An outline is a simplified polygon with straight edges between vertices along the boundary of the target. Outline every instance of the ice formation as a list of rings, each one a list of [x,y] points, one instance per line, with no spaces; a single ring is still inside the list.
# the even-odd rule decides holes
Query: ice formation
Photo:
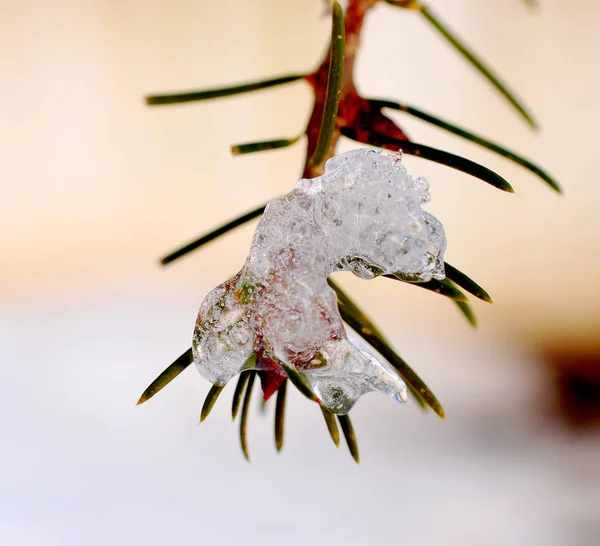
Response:
[[[385,154],[376,149],[360,149],[336,156],[327,161],[323,175],[313,179],[302,179],[291,192],[269,203],[255,233],[246,263],[239,273],[210,292],[201,305],[193,337],[194,359],[199,373],[214,384],[223,385],[243,370],[254,369],[260,372],[267,398],[285,379],[284,365],[299,372],[325,407],[338,414],[346,414],[361,396],[370,391],[379,391],[401,402],[407,399],[407,386],[388,362],[367,345],[347,335],[338,309],[336,294],[327,283],[327,276],[336,271],[349,271],[366,280],[382,274],[391,274],[412,283],[444,278],[443,256],[447,241],[441,223],[420,207],[430,199],[427,180],[409,176],[399,157]]]

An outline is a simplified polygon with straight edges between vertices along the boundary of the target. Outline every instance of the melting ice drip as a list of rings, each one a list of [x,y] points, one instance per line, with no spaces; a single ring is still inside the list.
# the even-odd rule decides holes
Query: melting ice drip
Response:
[[[346,414],[362,395],[371,391],[379,391],[401,402],[407,399],[407,386],[387,361],[372,349],[353,338],[349,340],[338,309],[336,294],[327,283],[327,276],[336,271],[349,271],[366,280],[382,274],[392,274],[404,280],[415,282],[444,278],[443,256],[446,240],[441,222],[420,207],[431,199],[425,178],[412,179],[398,158],[374,149],[360,149],[327,160],[323,176],[312,179],[302,179],[290,193],[269,203],[255,233],[246,263],[238,274],[210,292],[201,305],[193,337],[194,359],[199,373],[214,384],[223,385],[243,370],[258,370],[262,380],[265,399],[269,397],[286,377],[283,365],[300,372],[325,407],[338,414]]]

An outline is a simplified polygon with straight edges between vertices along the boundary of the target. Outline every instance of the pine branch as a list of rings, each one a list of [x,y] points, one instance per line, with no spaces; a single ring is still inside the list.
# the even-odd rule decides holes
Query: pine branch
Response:
[[[149,105],[163,105],[222,98],[282,85],[303,79],[311,85],[315,94],[314,107],[305,131],[307,150],[304,177],[311,178],[322,174],[325,161],[334,154],[339,135],[343,135],[363,143],[398,150],[428,159],[472,175],[503,191],[513,192],[511,185],[498,174],[468,159],[408,140],[405,132],[380,111],[388,107],[411,115],[488,149],[527,169],[539,177],[555,190],[561,191],[556,181],[531,161],[489,140],[414,107],[391,101],[361,98],[354,85],[353,70],[365,13],[380,0],[349,0],[345,16],[337,0],[333,4],[330,49],[318,69],[311,75],[291,75],[222,88],[149,96],[146,100]],[[332,280],[327,281],[336,292],[341,318],[391,364],[406,383],[415,400],[424,408],[430,407],[444,419],[444,411],[437,399],[423,381],[394,350],[379,330],[356,304]],[[442,36],[496,88],[531,125],[536,125],[524,106],[497,76],[429,9],[416,0],[385,0],[395,6],[418,11]],[[488,292],[463,273],[446,263],[446,278],[422,283],[410,283],[450,298],[472,325],[476,327],[476,319],[467,297],[458,287],[486,302],[492,302]],[[244,456],[249,460],[247,441],[247,421],[252,390],[257,373],[254,369],[257,356],[254,352],[240,374],[232,402],[232,416],[234,420],[241,406],[240,439]],[[263,205],[224,224],[164,257],[160,263],[166,265],[261,215],[267,205]],[[283,371],[300,392],[310,400],[318,403],[333,441],[339,447],[340,435],[335,416],[322,405],[301,371],[282,364]],[[151,383],[139,399],[140,404],[152,397],[183,371],[193,360],[190,348]],[[233,145],[231,152],[235,155],[278,149],[294,145],[301,136]],[[287,379],[278,385],[275,413],[275,443],[278,451],[283,447]],[[337,416],[338,421],[352,455],[358,463],[359,457],[355,434],[349,416]],[[213,385],[204,402],[201,414],[201,422],[208,416],[225,386]],[[389,275],[394,279],[410,282],[409,278]]]

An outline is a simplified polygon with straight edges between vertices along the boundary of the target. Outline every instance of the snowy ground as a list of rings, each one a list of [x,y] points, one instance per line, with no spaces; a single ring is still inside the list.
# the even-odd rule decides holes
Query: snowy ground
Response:
[[[400,406],[380,395],[365,396],[353,413],[363,462],[357,467],[343,446],[337,451],[330,442],[318,411],[296,393],[290,397],[285,448],[278,456],[273,448],[271,417],[253,411],[250,423],[251,465],[243,459],[228,411],[232,387],[226,390],[209,419],[199,427],[196,422],[207,384],[191,369],[146,405],[134,407],[137,397],[153,376],[184,348],[193,322],[192,305],[157,302],[143,286],[121,287],[117,293],[68,298],[33,309],[3,307],[0,328],[4,359],[0,395],[0,426],[4,442],[0,455],[0,543],[7,546],[141,544],[272,544],[393,545],[592,546],[600,533],[600,438],[567,433],[539,411],[544,386],[532,356],[481,335],[468,333],[443,336],[439,327],[438,343],[427,343],[411,333],[409,324],[383,322],[398,333],[391,335],[443,400],[448,416],[446,423],[411,406]]]

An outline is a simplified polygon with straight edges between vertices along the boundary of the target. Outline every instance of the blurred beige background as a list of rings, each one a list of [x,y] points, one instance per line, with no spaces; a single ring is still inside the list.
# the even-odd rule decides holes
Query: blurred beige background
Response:
[[[0,0],[0,179],[3,183],[0,204],[0,342],[3,346],[0,417],[4,446],[0,453],[0,544],[7,546],[146,543],[215,544],[347,544],[592,546],[600,535],[600,441],[597,432],[564,427],[553,408],[553,383],[541,355],[566,347],[597,347],[600,328],[600,215],[600,189],[596,173],[600,85],[600,6],[590,0],[541,0],[539,10],[528,10],[521,1],[432,0],[431,5],[530,105],[542,127],[537,134],[530,131],[495,92],[415,14],[380,6],[368,17],[356,80],[363,94],[405,101],[494,139],[543,165],[565,186],[565,196],[557,196],[532,175],[487,152],[408,117],[396,118],[415,140],[472,158],[505,175],[517,192],[505,195],[466,175],[410,157],[407,168],[431,178],[433,199],[429,209],[442,220],[449,238],[448,259],[492,292],[494,306],[474,303],[482,326],[474,333],[446,300],[410,287],[342,278],[443,401],[449,417],[445,423],[379,397],[367,397],[353,413],[364,462],[358,467],[330,445],[316,411],[297,396],[291,399],[286,449],[277,457],[272,447],[270,419],[251,416],[251,467],[242,459],[225,401],[199,430],[196,420],[207,385],[190,370],[145,407],[132,407],[143,388],[188,345],[197,308],[206,292],[241,266],[255,225],[246,227],[167,268],[157,266],[158,257],[208,229],[292,187],[301,171],[303,146],[233,159],[230,144],[295,135],[303,130],[310,109],[311,91],[301,82],[243,97],[149,110],[141,99],[146,93],[225,85],[284,74],[309,72],[319,63],[327,43],[329,28],[321,0],[178,1]]]

